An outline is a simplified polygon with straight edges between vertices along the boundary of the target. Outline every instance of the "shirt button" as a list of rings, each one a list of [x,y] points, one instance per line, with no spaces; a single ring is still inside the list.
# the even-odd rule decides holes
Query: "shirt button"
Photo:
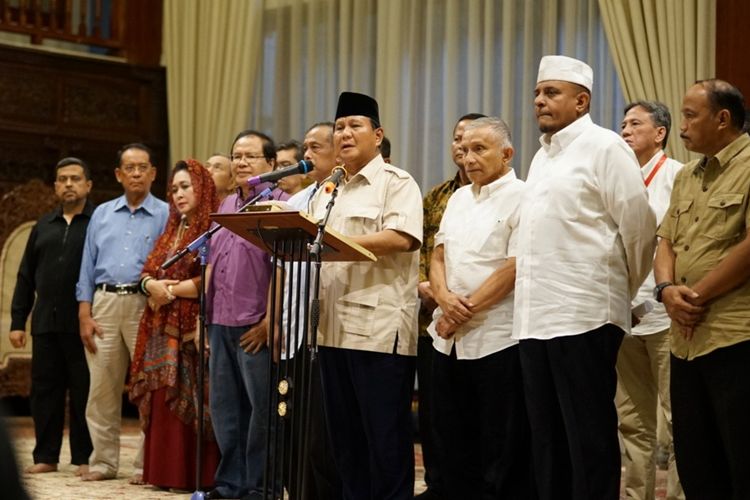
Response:
[[[685,251],[688,251],[689,249],[689,245],[685,245],[684,248]]]
[[[723,206],[721,207],[725,206],[726,202],[725,204],[725,201],[722,201],[720,202],[720,206]]]
[[[708,190],[707,186],[703,186],[702,189],[703,192],[706,192]]]
[[[686,276],[685,278],[684,276],[680,278],[681,283],[685,284],[687,281]]]
[[[695,217],[695,222],[698,222],[699,221],[699,217]]]

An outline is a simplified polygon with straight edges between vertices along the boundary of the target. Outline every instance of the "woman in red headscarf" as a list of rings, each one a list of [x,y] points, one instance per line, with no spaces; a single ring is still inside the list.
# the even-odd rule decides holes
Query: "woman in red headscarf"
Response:
[[[170,214],[164,233],[160,236],[145,263],[140,284],[142,292],[148,296],[148,304],[141,319],[131,371],[130,400],[138,406],[145,437],[143,482],[162,487],[190,491],[196,486],[195,473],[198,389],[204,392],[204,439],[201,487],[211,487],[219,458],[219,452],[213,437],[208,408],[208,375],[202,388],[197,387],[198,360],[197,337],[199,308],[200,264],[195,254],[187,255],[166,270],[159,269],[161,264],[208,229],[210,225],[209,215],[218,208],[218,199],[211,175],[199,162],[192,160],[177,162],[172,172]]]

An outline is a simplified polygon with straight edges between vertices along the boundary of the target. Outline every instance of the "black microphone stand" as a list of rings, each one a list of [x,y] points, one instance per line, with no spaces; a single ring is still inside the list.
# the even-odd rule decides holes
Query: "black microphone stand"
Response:
[[[201,282],[198,290],[199,294],[199,351],[197,405],[197,416],[198,424],[196,446],[196,483],[195,490],[191,496],[191,500],[205,500],[206,494],[201,489],[204,420],[204,391],[205,369],[206,294],[206,272],[208,252],[208,244],[210,237],[223,227],[217,224],[206,231],[162,264],[160,269],[165,270],[189,253],[198,250],[199,254],[201,271]],[[274,182],[238,209],[237,212],[242,212],[263,198],[270,197],[272,192],[276,187],[276,183]]]
[[[317,225],[317,232],[315,240],[308,247],[308,252],[313,264],[314,275],[314,283],[312,289],[312,297],[310,303],[310,337],[309,346],[310,358],[307,368],[307,380],[311,381],[316,366],[318,349],[317,340],[317,335],[320,319],[320,305],[319,298],[320,286],[321,254],[323,250],[323,240],[326,226],[337,197],[339,184],[342,180],[340,176],[333,184],[330,201],[327,203],[324,217]],[[303,427],[304,429],[301,453],[302,457],[306,456],[309,445],[311,410],[310,398],[311,394],[311,383],[308,382],[306,390]],[[303,463],[301,484],[303,485],[307,483],[308,468],[305,460]]]

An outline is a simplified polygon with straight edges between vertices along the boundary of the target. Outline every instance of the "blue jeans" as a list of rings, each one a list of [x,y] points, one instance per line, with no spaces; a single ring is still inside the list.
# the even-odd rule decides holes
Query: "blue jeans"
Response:
[[[250,326],[234,327],[219,325],[208,325],[208,331],[210,348],[209,371],[210,395],[210,411],[217,443],[222,455],[215,477],[217,490],[225,497],[239,497],[251,492],[262,492],[266,455],[266,446],[268,415],[269,353],[265,347],[257,354],[246,353],[239,345],[239,339]]]

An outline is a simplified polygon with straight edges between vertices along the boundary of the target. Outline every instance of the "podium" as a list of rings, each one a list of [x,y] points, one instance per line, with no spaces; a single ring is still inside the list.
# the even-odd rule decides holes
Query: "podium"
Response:
[[[339,262],[352,261],[377,261],[373,254],[344,235],[328,228],[321,232],[322,240],[321,252],[311,256],[310,247],[322,230],[316,220],[307,213],[294,210],[284,210],[273,204],[248,206],[248,212],[211,215],[212,220],[267,252],[275,270],[270,286],[269,330],[273,332],[273,349],[269,364],[269,413],[263,498],[269,499],[283,498],[283,488],[287,489],[290,498],[302,500],[306,498],[305,484],[309,473],[306,459],[311,425],[324,425],[324,422],[311,422],[311,404],[321,404],[317,358],[317,336],[314,331],[319,323],[319,308],[318,293],[321,261]]]

